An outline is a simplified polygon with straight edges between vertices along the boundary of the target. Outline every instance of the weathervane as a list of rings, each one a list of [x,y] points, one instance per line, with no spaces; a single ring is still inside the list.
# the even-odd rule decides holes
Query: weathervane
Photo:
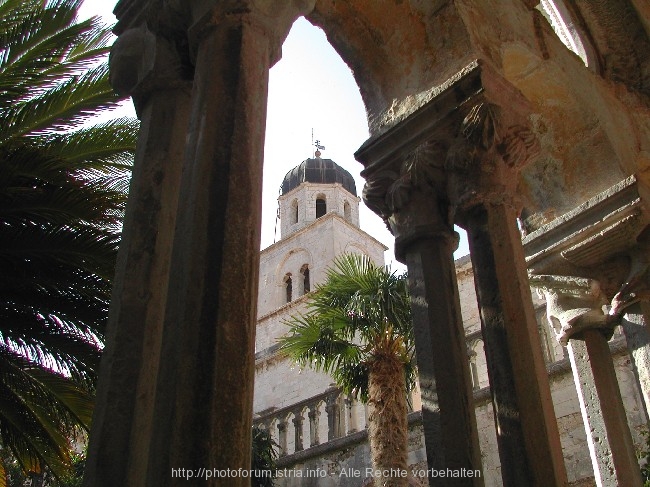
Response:
[[[312,127],[312,145],[316,148],[316,152],[313,156],[320,157],[320,152],[321,150],[325,150],[325,146],[321,144],[320,140],[315,140],[314,142],[314,132]]]

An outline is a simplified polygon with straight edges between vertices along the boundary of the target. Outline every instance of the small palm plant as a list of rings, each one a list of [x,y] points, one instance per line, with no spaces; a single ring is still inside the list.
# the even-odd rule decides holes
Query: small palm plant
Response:
[[[299,363],[330,374],[345,393],[368,403],[368,428],[373,466],[376,471],[406,471],[408,450],[407,393],[414,384],[414,345],[409,298],[406,277],[392,272],[387,268],[376,265],[366,257],[350,254],[339,257],[327,272],[325,282],[317,287],[308,305],[308,313],[296,316],[285,322],[290,327],[289,334],[281,339],[281,349]],[[375,480],[383,486],[406,486],[407,478],[391,477]]]
[[[97,374],[121,224],[137,133],[137,121],[121,119],[91,126],[89,118],[117,106],[120,101],[109,85],[106,58],[112,33],[95,18],[77,23],[76,14],[83,0],[0,0],[0,448],[11,453],[23,470],[39,474],[46,469],[58,477],[68,473],[71,463],[71,439],[88,429],[92,413],[94,382]],[[7,479],[0,461],[0,485]]]
[[[273,487],[275,484],[274,479],[277,471],[276,462],[278,456],[276,444],[267,430],[254,426],[252,429],[252,447],[251,468],[252,472],[251,479],[251,487]]]

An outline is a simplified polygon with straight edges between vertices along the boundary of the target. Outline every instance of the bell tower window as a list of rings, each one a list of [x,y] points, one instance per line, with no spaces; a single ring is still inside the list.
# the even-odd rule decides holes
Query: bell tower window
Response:
[[[319,196],[316,200],[316,217],[317,219],[325,215],[327,211],[325,196]]]
[[[350,221],[351,219],[351,209],[350,205],[348,201],[345,201],[344,204],[344,216],[345,220]]]
[[[292,203],[291,212],[291,223],[294,224],[298,223],[298,200],[294,199]]]
[[[292,301],[292,294],[293,288],[291,275],[292,274],[288,273],[285,276],[284,280],[285,288],[285,302],[288,303]]]
[[[306,294],[310,292],[310,271],[308,265],[309,264],[304,264],[301,269],[301,273],[303,277],[303,294]]]

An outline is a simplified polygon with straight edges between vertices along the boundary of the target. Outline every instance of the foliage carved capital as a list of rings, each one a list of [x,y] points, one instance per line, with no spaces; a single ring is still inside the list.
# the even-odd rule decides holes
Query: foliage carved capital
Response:
[[[364,201],[369,208],[384,219],[389,229],[394,233],[394,226],[389,221],[397,213],[410,211],[410,206],[414,192],[428,193],[435,198],[444,188],[444,176],[442,170],[442,163],[444,159],[444,148],[435,142],[429,141],[419,146],[404,157],[399,169],[399,173],[391,170],[378,171],[365,184],[362,195]],[[421,211],[423,208],[413,208],[413,211]]]
[[[504,108],[488,102],[481,102],[469,107],[458,128],[456,137],[452,141],[445,160],[445,165],[449,178],[449,194],[454,209],[462,211],[481,204],[513,204],[512,200],[518,180],[518,173],[539,151],[539,143],[533,131],[523,123],[505,124]]]

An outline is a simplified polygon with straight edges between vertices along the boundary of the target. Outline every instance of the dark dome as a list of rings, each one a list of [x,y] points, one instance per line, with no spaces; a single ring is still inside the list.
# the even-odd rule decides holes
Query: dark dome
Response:
[[[330,159],[311,158],[304,161],[286,174],[281,186],[281,194],[283,195],[289,192],[304,182],[315,183],[339,183],[349,192],[357,197],[355,181],[351,174]]]

